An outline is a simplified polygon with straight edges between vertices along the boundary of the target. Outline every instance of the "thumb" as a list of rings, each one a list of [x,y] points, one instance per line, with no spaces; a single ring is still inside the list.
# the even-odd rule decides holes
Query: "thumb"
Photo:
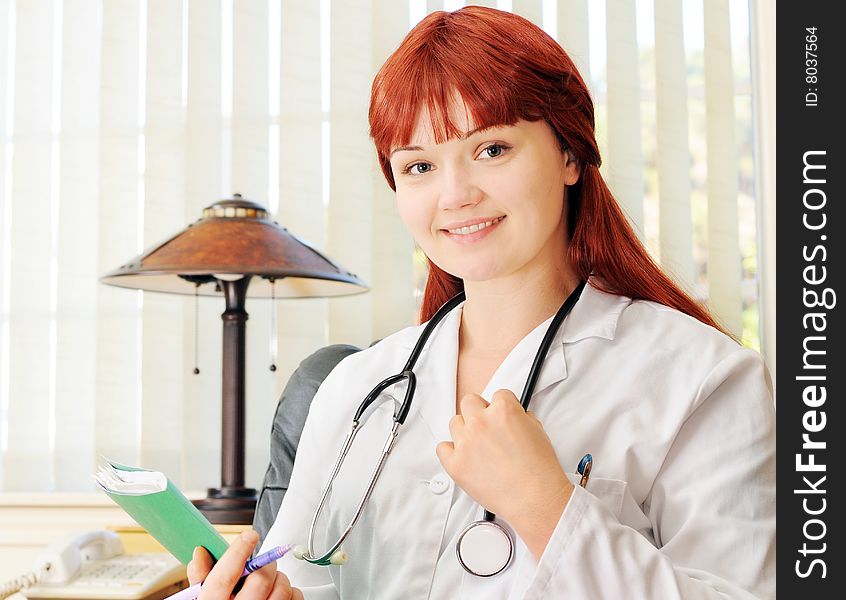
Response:
[[[205,548],[198,546],[193,551],[192,559],[187,566],[187,574],[190,586],[203,581],[204,581],[213,566],[214,562],[211,556]]]
[[[436,454],[442,466],[449,472],[448,464],[450,463],[455,449],[454,447],[454,443],[450,441],[445,441],[439,443],[436,447]]]
[[[244,566],[258,542],[258,535],[253,529],[248,529],[240,534],[232,543],[217,563],[215,567],[210,573],[204,583],[203,588],[208,588],[212,598],[219,594],[224,598],[229,596],[241,577]]]

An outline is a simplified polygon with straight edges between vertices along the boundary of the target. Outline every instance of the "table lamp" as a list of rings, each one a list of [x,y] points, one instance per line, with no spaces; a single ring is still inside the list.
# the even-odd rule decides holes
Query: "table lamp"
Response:
[[[364,292],[368,288],[362,281],[272,220],[264,207],[235,194],[232,198],[219,201],[204,209],[202,218],[166,241],[151,248],[122,266],[100,278],[103,283],[122,287],[170,293],[224,297],[222,372],[222,442],[221,487],[209,489],[207,498],[195,501],[195,505],[214,523],[251,523],[256,504],[256,489],[244,487],[245,437],[245,342],[247,314],[245,307],[245,297],[287,298],[340,296]]]

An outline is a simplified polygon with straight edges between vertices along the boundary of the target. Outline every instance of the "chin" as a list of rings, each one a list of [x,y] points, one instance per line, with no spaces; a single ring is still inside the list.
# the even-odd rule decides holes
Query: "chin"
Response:
[[[470,267],[464,266],[463,268],[443,269],[450,274],[461,279],[466,282],[481,282],[490,280],[495,278],[499,275],[499,271],[496,269],[481,267]]]

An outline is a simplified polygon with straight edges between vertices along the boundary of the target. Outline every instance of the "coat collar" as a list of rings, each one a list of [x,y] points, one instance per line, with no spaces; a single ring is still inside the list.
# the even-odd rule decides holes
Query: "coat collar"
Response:
[[[440,322],[428,340],[415,368],[417,376],[419,400],[415,402],[412,410],[418,412],[430,428],[436,440],[449,440],[448,422],[455,412],[455,391],[459,326],[463,307],[463,302]],[[568,374],[564,346],[590,338],[614,339],[619,318],[623,311],[631,302],[630,298],[605,293],[595,287],[591,278],[573,309],[560,328],[547,355],[535,389],[535,395],[551,385],[566,379]],[[551,321],[552,316],[533,330],[515,346],[494,374],[482,394],[489,402],[494,392],[504,388],[509,389],[520,399],[530,367],[542,339]],[[422,325],[411,330],[412,335],[405,338],[403,345],[409,353],[423,329]]]
[[[633,301],[629,298],[601,291],[595,284],[595,277],[590,277],[581,297],[574,307],[571,313],[561,326],[557,340],[564,344],[573,343],[592,337],[597,337],[609,340],[614,339],[619,318],[625,308]]]

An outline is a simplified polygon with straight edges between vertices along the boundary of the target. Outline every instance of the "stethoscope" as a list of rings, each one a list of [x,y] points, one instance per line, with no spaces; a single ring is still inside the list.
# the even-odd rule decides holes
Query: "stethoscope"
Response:
[[[463,290],[444,304],[429,321],[417,341],[402,371],[383,380],[367,395],[354,414],[352,424],[310,524],[307,550],[301,547],[294,550],[294,556],[310,563],[323,566],[344,564],[347,559],[346,553],[340,550],[362,513],[395,442],[399,429],[408,415],[416,386],[416,378],[413,369],[426,342],[437,325],[448,313],[465,299]],[[319,557],[314,549],[314,538],[317,521],[331,491],[332,485],[348,453],[359,430],[361,417],[384,390],[403,381],[408,381],[403,402],[395,407],[391,432],[383,448],[380,459],[352,518],[335,544]],[[483,519],[470,524],[461,533],[456,544],[456,552],[459,563],[468,572],[476,576],[489,577],[500,573],[511,563],[514,553],[514,543],[511,534],[495,520],[495,515],[485,509]],[[561,324],[577,302],[586,284],[583,280],[568,297],[553,317],[536,354],[521,396],[521,405],[527,409],[546,355]],[[586,454],[579,465],[578,471],[582,478],[579,485],[585,486],[590,473],[592,458]]]

